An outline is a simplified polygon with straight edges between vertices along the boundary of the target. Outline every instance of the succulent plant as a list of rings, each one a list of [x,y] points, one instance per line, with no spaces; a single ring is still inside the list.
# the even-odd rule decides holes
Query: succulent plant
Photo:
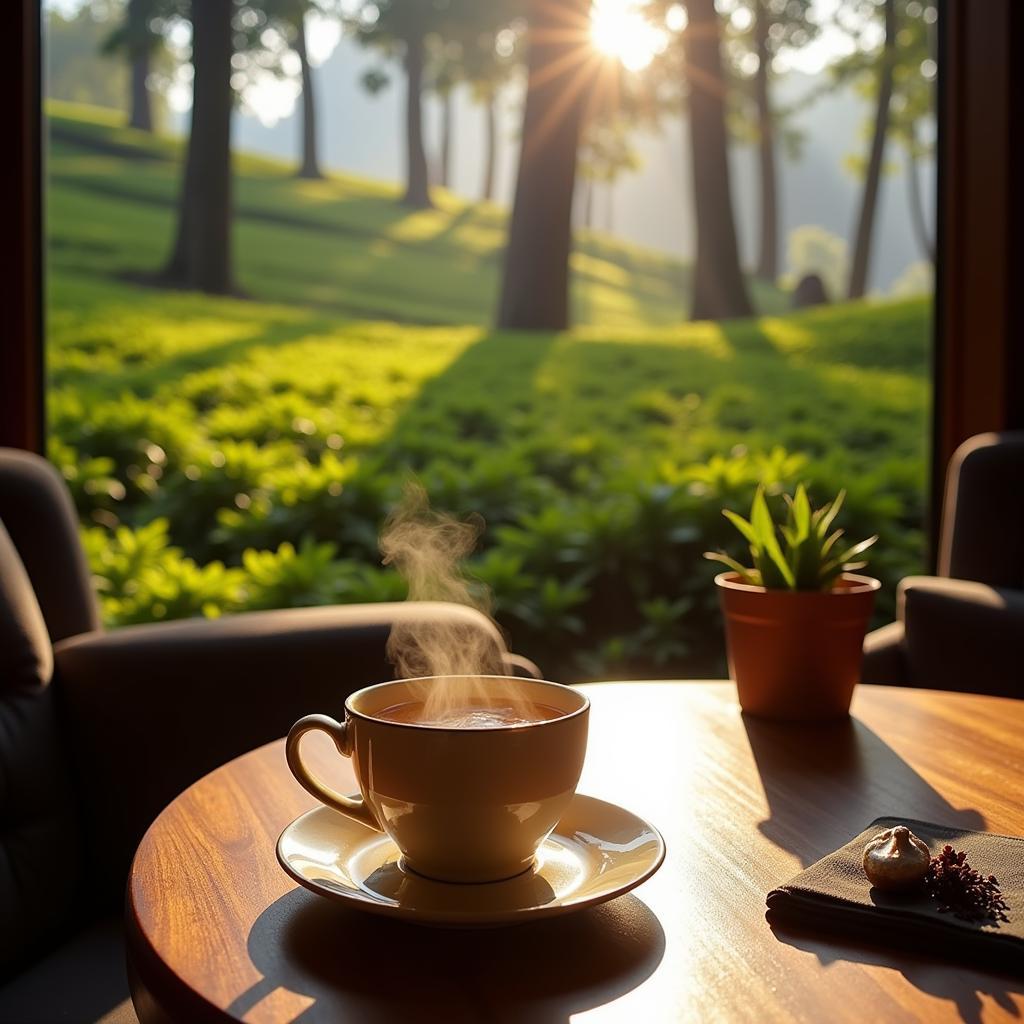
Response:
[[[877,535],[847,547],[840,546],[843,529],[830,530],[846,496],[843,490],[831,502],[816,510],[812,509],[805,487],[801,483],[793,496],[786,494],[787,515],[785,523],[776,523],[766,499],[763,487],[758,487],[753,500],[749,521],[727,508],[723,513],[748,542],[753,564],[753,568],[747,568],[723,552],[706,552],[704,557],[722,562],[738,573],[743,583],[773,589],[812,591],[830,591],[843,572],[862,568],[867,562],[854,560],[877,540]]]

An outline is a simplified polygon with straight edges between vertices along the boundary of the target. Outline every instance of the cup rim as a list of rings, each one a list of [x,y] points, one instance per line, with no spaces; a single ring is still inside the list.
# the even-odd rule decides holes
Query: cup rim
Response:
[[[380,726],[456,733],[496,733],[530,729],[545,725],[555,725],[589,712],[590,704],[589,697],[576,688],[548,680],[540,680],[529,677],[514,676],[489,673],[458,673],[444,676],[424,676],[389,680],[361,688],[348,696],[345,702],[345,710],[348,715]],[[387,721],[356,709],[351,705],[354,699],[372,691],[402,683],[414,683],[441,678],[468,678],[514,680],[569,690],[579,697],[582,702],[578,708],[554,718],[536,721],[501,725],[468,727],[437,725],[428,723]]]

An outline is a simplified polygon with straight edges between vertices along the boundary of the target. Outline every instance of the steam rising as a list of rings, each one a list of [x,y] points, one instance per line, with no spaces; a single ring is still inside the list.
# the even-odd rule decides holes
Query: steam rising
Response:
[[[402,501],[386,522],[379,541],[384,563],[394,565],[407,582],[410,600],[454,602],[488,613],[489,595],[485,589],[468,581],[462,565],[475,546],[485,524],[479,516],[462,521],[431,509],[424,489],[411,482],[405,488]],[[387,654],[399,678],[505,675],[499,648],[489,634],[476,625],[455,621],[395,623],[388,639]],[[443,721],[485,698],[484,685],[479,679],[437,679],[424,691],[424,720]]]

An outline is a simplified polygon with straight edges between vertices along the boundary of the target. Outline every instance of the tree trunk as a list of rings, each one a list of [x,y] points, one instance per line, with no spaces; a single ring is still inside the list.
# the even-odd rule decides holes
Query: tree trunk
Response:
[[[192,60],[194,71],[191,121],[175,243],[162,276],[168,283],[214,294],[230,294],[233,290],[231,239],[231,167],[230,134],[233,93],[230,82],[232,47],[231,19],[234,9],[233,0],[205,0],[192,5],[193,44]]]
[[[150,43],[148,35],[146,0],[129,0],[126,17],[127,22],[128,49],[130,57],[130,104],[129,123],[130,127],[149,132],[153,130],[151,102],[147,83],[150,71]]]
[[[587,178],[585,184],[584,217],[584,225],[589,231],[593,226],[593,207],[594,185],[593,179]]]
[[[761,219],[757,276],[774,284],[778,275],[778,199],[774,123],[769,94],[769,80],[771,56],[768,44],[769,17],[763,0],[757,0],[755,16],[755,42],[758,65],[754,83],[759,139]]]
[[[323,177],[319,166],[317,141],[315,96],[306,42],[305,18],[300,14],[296,27],[296,37],[295,48],[301,64],[302,106],[301,131],[302,161],[297,177],[309,179],[319,179]]]
[[[571,246],[571,214],[575,181],[577,149],[584,106],[599,64],[590,47],[587,34],[590,0],[531,0],[529,11],[529,45],[528,80],[514,205],[510,223],[498,317],[498,327],[545,330],[565,330],[569,319],[569,257]]]
[[[428,208],[432,206],[429,191],[427,164],[423,142],[421,105],[424,64],[424,36],[416,31],[406,41],[405,65],[407,77],[406,127],[406,153],[407,161],[406,190],[402,200],[403,204],[417,208]]]
[[[689,95],[689,120],[697,243],[693,280],[692,319],[722,319],[752,315],[752,308],[740,266],[731,193],[724,104],[726,88],[720,52],[720,30],[713,0],[688,0],[689,21],[684,37]]]
[[[609,180],[605,184],[606,192],[606,231],[611,234],[614,228],[614,183]]]
[[[909,137],[906,151],[907,169],[908,197],[913,228],[919,244],[925,257],[933,263],[935,262],[934,246],[928,231],[919,182],[916,149],[917,143],[915,126],[912,124],[909,129]]]
[[[487,97],[484,104],[485,120],[485,148],[484,171],[481,198],[486,201],[492,201],[494,197],[494,185],[496,161],[497,139],[497,122],[496,93],[490,92]]]
[[[441,93],[442,109],[441,140],[438,183],[443,187],[450,188],[450,167],[453,109],[452,93],[450,89]]]
[[[862,298],[866,292],[873,231],[889,120],[889,113],[893,82],[893,71],[896,41],[894,0],[885,0],[884,13],[885,36],[879,80],[875,120],[870,152],[861,205],[856,229],[853,258],[848,293],[850,299]]]

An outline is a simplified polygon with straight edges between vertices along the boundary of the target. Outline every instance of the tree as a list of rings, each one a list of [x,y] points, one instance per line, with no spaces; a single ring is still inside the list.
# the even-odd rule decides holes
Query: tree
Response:
[[[755,51],[757,66],[754,76],[754,92],[757,119],[760,169],[760,223],[759,252],[756,272],[761,279],[774,283],[778,275],[778,196],[774,120],[769,91],[769,74],[772,58],[769,46],[770,34],[769,14],[764,0],[755,0],[754,27]]]
[[[891,130],[894,138],[900,143],[904,153],[909,210],[913,229],[923,255],[934,264],[935,257],[934,241],[929,232],[920,186],[918,161],[931,155],[933,149],[922,137],[921,125],[932,117],[934,106],[934,81],[936,72],[934,28],[937,18],[937,9],[932,5],[906,2],[898,12],[899,17],[897,58],[893,74],[893,94],[890,106]]]
[[[415,208],[428,208],[432,206],[422,128],[422,98],[425,82],[427,42],[431,33],[442,31],[448,20],[447,6],[436,6],[429,0],[361,0],[352,21],[356,29],[357,38],[365,44],[378,47],[387,56],[401,56],[406,74],[406,96],[404,125],[406,160],[406,181],[402,203]],[[363,78],[364,86],[373,92],[387,83],[387,76],[378,71],[373,71]]]
[[[150,71],[151,37],[147,30],[149,0],[128,0],[126,15],[127,41],[131,64],[130,106],[129,125],[134,128],[149,132],[153,131],[153,120],[147,83]]]
[[[152,77],[154,57],[163,47],[163,31],[169,19],[183,15],[184,0],[127,0],[121,22],[103,41],[102,52],[109,54],[124,53],[129,66],[128,87],[128,126],[151,133],[154,127],[150,81]]]
[[[451,184],[451,160],[454,112],[453,93],[459,78],[459,61],[461,50],[457,42],[445,40],[438,40],[436,53],[431,62],[433,66],[431,73],[432,90],[441,102],[441,138],[436,180],[441,187],[449,188]]]
[[[340,14],[340,0],[238,0],[234,26],[234,42],[235,48],[233,81],[241,81],[234,88],[244,97],[249,83],[257,84],[267,74],[295,77],[297,71],[300,85],[301,111],[299,122],[300,161],[297,177],[314,179],[323,178],[319,163],[317,137],[317,102],[307,44],[307,16],[312,13],[328,16]]]
[[[484,168],[481,186],[480,197],[483,201],[493,201],[495,194],[495,175],[497,160],[498,133],[497,128],[498,117],[497,100],[497,90],[493,89],[483,93],[478,93],[480,103],[484,108],[485,122],[484,141],[485,149]]]
[[[178,212],[177,228],[171,252],[161,276],[165,283],[215,294],[231,294],[234,289],[231,238],[232,208],[230,129],[234,95],[231,83],[231,61],[234,50],[232,16],[236,9],[233,0],[203,0],[191,4],[193,84],[191,121]]]
[[[911,219],[923,251],[931,258],[932,248],[926,226],[917,177],[917,160],[930,151],[919,136],[920,123],[931,116],[933,108],[933,81],[936,68],[933,58],[933,27],[938,17],[936,5],[925,0],[848,0],[836,13],[835,23],[854,40],[853,53],[832,66],[832,89],[852,83],[873,104],[874,112],[870,127],[870,146],[865,160],[851,161],[864,178],[854,237],[854,255],[847,292],[852,299],[864,296],[868,285],[873,231],[882,176],[886,169],[884,157],[887,143],[891,137],[903,144],[906,160]],[[882,44],[872,47],[865,41],[866,32],[879,26],[883,29]],[[877,25],[880,11],[882,26]]]
[[[589,43],[589,0],[530,0],[528,23],[528,78],[515,197],[509,228],[497,322],[500,328],[558,330],[568,327],[569,256],[571,244],[571,212],[576,173],[577,148],[586,99],[600,64]]]
[[[460,66],[461,76],[468,85],[474,101],[482,107],[484,123],[483,139],[484,155],[480,198],[493,201],[498,153],[498,95],[521,62],[524,29],[515,16],[522,4],[522,0],[490,0],[487,4],[476,5],[476,24],[470,24],[462,50]]]
[[[432,207],[422,129],[422,113],[421,106],[424,63],[424,34],[412,28],[406,38],[405,67],[407,78],[406,113],[405,117],[406,131],[406,190],[402,201],[406,205],[418,208]]]
[[[740,129],[741,134],[748,135],[757,146],[759,166],[759,229],[756,273],[759,278],[774,283],[779,276],[779,223],[778,144],[789,112],[777,108],[770,97],[776,59],[787,49],[803,47],[817,35],[819,27],[812,18],[812,0],[740,0],[729,21],[730,32],[726,48],[735,72],[743,82],[749,81],[751,116],[744,117]]]
[[[694,266],[693,301],[691,315],[693,319],[720,319],[752,315],[752,307],[740,266],[730,183],[725,115],[726,82],[723,72],[720,44],[721,35],[714,0],[687,0],[689,22],[683,33],[688,88],[690,140],[697,242]]]
[[[861,201],[855,229],[852,266],[848,289],[848,299],[862,298],[866,291],[873,233],[889,120],[896,46],[896,23],[895,0],[884,0],[884,41],[878,71],[878,81],[873,129]]]
[[[301,161],[297,177],[309,179],[323,178],[318,159],[316,104],[311,69],[308,57],[305,18],[305,4],[297,13],[294,20],[294,47],[300,61],[301,86],[302,92]]]
[[[607,205],[606,230],[612,231],[612,205],[614,184],[624,172],[636,170],[640,167],[639,157],[629,141],[628,134],[632,121],[623,115],[621,111],[606,111],[602,114],[595,111],[586,118],[577,158],[578,174],[585,184],[586,189],[583,206],[584,225],[589,228],[592,224],[594,190],[597,183],[605,186]]]
[[[906,161],[906,173],[908,189],[908,202],[913,230],[922,252],[931,263],[935,263],[935,245],[928,229],[920,187],[918,161],[921,157],[930,153],[930,149],[919,140],[916,122],[910,121],[902,131]]]

